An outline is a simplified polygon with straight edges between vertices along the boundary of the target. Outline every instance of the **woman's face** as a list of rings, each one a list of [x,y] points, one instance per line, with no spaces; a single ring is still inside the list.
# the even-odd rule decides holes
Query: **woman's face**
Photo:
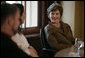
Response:
[[[59,23],[60,19],[60,14],[59,10],[54,11],[50,12],[49,17],[50,21],[53,23]]]

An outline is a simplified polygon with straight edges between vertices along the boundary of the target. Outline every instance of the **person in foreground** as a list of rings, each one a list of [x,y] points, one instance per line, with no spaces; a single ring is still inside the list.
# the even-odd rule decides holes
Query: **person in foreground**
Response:
[[[61,50],[72,46],[73,44],[74,46],[75,40],[72,34],[71,28],[68,24],[63,22],[61,18],[63,13],[63,9],[61,5],[57,3],[54,3],[48,7],[47,11],[48,17],[50,20],[49,24],[47,26],[46,25],[44,29],[46,34],[47,40],[52,49],[56,50],[56,52],[60,51]]]
[[[24,15],[21,16],[20,14],[20,10],[19,7],[14,4],[9,4],[5,3],[7,4],[1,4],[1,40],[0,38],[1,42],[0,41],[1,45],[0,43],[1,47],[1,57],[38,57],[37,51],[28,43],[25,37],[22,33],[17,33],[20,31],[18,29],[21,23],[20,21],[22,21],[23,24],[24,19]],[[24,11],[21,13],[24,14]]]

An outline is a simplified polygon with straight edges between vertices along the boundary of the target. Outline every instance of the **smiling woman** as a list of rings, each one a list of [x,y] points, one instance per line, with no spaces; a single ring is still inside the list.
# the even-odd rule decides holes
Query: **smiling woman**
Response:
[[[47,9],[48,19],[49,17],[50,21],[47,26],[46,25],[44,29],[46,34],[47,40],[51,48],[56,50],[57,53],[58,51],[69,47],[71,47],[74,43],[75,41],[73,36],[72,33],[70,26],[66,23],[63,22],[61,18],[63,13],[63,9],[61,5],[57,3],[52,3]]]

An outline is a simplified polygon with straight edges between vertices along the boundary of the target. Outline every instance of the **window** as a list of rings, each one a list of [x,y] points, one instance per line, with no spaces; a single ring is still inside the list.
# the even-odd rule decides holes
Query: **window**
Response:
[[[42,14],[42,9],[43,11],[42,6],[42,2],[40,1],[6,1],[6,3],[11,3],[9,4],[18,3],[23,4],[26,12],[26,18],[24,22],[25,23],[20,26],[22,29],[23,34],[27,36],[26,37],[30,38],[31,37],[39,37],[40,29],[42,26],[42,17],[44,17]]]
[[[21,1],[6,1],[6,3],[10,3],[11,4],[16,3],[20,3],[21,5]]]
[[[37,22],[38,24],[37,18],[38,20],[38,2],[36,1],[27,1],[26,4],[26,27],[37,27],[38,26]]]
[[[25,8],[26,14],[26,18],[24,22],[20,27],[23,28],[36,27],[38,26],[38,1],[6,1],[6,3],[11,3],[9,4],[18,3],[23,4]]]
[[[22,26],[22,31],[24,34],[25,35],[29,38],[32,37],[39,37],[40,33],[40,28],[45,27],[46,26],[48,22],[48,18],[46,10],[47,10],[48,4],[51,2],[49,1],[19,1],[13,2],[11,1],[10,3],[20,3],[24,5],[26,12],[26,18],[24,22],[25,23],[20,26],[21,28]],[[8,3],[10,2],[6,2]],[[29,27],[29,28],[28,29],[28,27]]]

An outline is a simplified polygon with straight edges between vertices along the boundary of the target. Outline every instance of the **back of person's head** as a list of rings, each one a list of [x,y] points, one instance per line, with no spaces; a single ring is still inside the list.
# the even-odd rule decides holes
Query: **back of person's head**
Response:
[[[1,26],[10,15],[13,16],[15,15],[18,8],[14,5],[13,4],[3,3],[5,4],[1,4]]]
[[[1,4],[5,4],[6,2],[5,1],[1,1]]]
[[[24,6],[23,5],[18,3],[17,5],[15,2],[14,6],[15,5],[19,8],[20,12],[20,16],[22,16],[24,11]]]
[[[54,3],[50,5],[47,9],[47,14],[49,15],[50,12],[54,11],[59,10],[61,17],[63,13],[63,9],[61,5],[56,2],[54,2]]]

